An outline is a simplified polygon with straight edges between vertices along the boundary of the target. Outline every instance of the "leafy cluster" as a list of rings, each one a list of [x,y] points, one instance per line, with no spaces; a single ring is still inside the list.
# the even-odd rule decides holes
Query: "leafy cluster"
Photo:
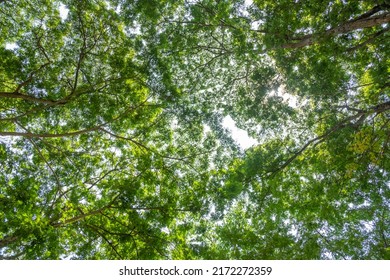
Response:
[[[96,0],[90,1],[62,0],[28,1],[0,0],[0,259],[379,259],[390,259],[390,93],[389,89],[390,57],[389,33],[390,5],[387,1],[245,1],[241,0],[161,1]],[[222,122],[229,115],[240,129],[245,129],[257,144],[243,151]]]

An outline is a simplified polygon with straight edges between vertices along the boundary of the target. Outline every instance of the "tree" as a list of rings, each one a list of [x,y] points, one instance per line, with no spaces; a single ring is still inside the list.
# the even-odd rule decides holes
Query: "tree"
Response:
[[[0,157],[1,161],[0,190],[0,257],[4,259],[164,259],[227,258],[301,259],[344,258],[389,259],[389,125],[388,40],[389,4],[385,1],[328,1],[256,1],[248,6],[242,1],[72,1],[9,1],[0,2]],[[242,152],[222,124],[223,117],[228,115],[260,143],[254,147]],[[288,98],[295,100],[295,106],[287,102]]]
[[[192,186],[192,182],[207,180],[207,167],[214,158],[221,160],[225,157],[215,146],[216,137],[214,132],[204,133],[199,120],[176,117],[174,100],[180,96],[180,89],[167,83],[158,61],[150,48],[142,46],[143,38],[127,33],[124,24],[114,8],[104,1],[74,1],[62,2],[69,10],[66,19],[60,17],[58,1],[34,3],[30,1],[8,1],[2,4],[3,24],[8,28],[2,48],[1,113],[1,129],[2,185],[0,194],[2,214],[0,245],[3,258],[57,258],[72,255],[76,258],[169,258],[170,239],[165,229],[178,218],[191,214],[198,215],[207,210],[207,198],[201,194],[206,191],[201,183]],[[11,50],[6,48],[8,42],[18,46]]]
[[[296,3],[292,1],[255,1],[248,9],[240,1],[203,1],[188,6],[182,17],[166,21],[168,41],[177,55],[172,59],[178,61],[178,74],[191,88],[198,86],[198,100],[202,100],[232,117],[240,127],[248,130],[260,142],[259,146],[247,151],[240,164],[235,161],[230,168],[220,172],[224,188],[231,189],[234,198],[227,216],[217,225],[206,222],[200,223],[194,250],[209,258],[389,258],[388,213],[388,151],[389,139],[388,40],[389,4],[366,1],[330,2],[306,1]],[[294,107],[286,102],[288,98],[296,100]]]

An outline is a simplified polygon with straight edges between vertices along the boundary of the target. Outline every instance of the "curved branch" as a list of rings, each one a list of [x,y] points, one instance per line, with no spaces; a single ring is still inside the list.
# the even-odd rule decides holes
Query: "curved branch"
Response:
[[[388,101],[369,108],[368,110],[362,110],[358,113],[349,117],[344,119],[321,135],[310,140],[281,165],[275,169],[268,172],[271,173],[271,176],[275,174],[280,171],[286,167],[300,155],[310,146],[313,145],[315,146],[324,141],[325,141],[328,136],[341,129],[349,125],[357,126],[362,124],[363,121],[370,115],[374,113],[380,114],[386,111],[390,110],[390,101]],[[350,123],[355,120],[356,120],[356,123]]]

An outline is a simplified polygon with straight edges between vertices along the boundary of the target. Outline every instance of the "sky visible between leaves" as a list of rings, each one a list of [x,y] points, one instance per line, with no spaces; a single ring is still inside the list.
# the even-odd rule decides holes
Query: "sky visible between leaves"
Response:
[[[253,146],[253,145],[257,143],[258,142],[254,139],[248,136],[248,133],[244,130],[237,127],[233,119],[229,116],[228,116],[224,118],[223,123],[224,127],[230,130],[232,134],[232,137],[240,146],[244,150]],[[68,9],[62,4],[61,4],[59,9],[62,20],[66,19],[68,15]],[[8,44],[7,48],[12,49],[16,47],[16,45],[14,44]],[[254,2],[250,0],[246,0],[245,2],[248,6],[252,4]]]
[[[207,1],[185,2],[183,9],[195,18],[179,17],[175,1],[122,1],[127,5],[116,5],[116,1],[100,1],[114,5],[101,8],[89,1],[53,1],[52,14],[31,32],[22,17],[48,14],[42,1],[42,9],[34,10],[39,1],[2,2],[10,15],[21,10],[16,26],[23,31],[20,38],[9,36],[14,27],[5,28],[0,70],[6,74],[0,84],[0,96],[8,111],[1,112],[2,122],[11,124],[0,129],[0,239],[0,259],[52,259],[60,257],[106,259],[369,259],[389,259],[389,182],[390,106],[387,77],[390,4],[338,1]],[[12,22],[11,17],[0,17],[0,26]],[[157,16],[161,16],[161,29],[155,30]],[[31,115],[13,116],[30,109]],[[129,33],[121,28],[127,24],[131,29]],[[12,67],[19,61],[24,67]]]

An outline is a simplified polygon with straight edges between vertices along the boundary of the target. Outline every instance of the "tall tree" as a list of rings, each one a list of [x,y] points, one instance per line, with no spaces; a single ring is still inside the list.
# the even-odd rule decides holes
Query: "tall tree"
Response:
[[[226,217],[216,225],[207,221],[200,223],[194,250],[209,258],[352,258],[389,258],[388,216],[389,212],[388,174],[389,122],[389,50],[388,40],[389,4],[366,1],[322,1],[255,1],[249,8],[241,1],[202,1],[185,6],[186,11],[172,19],[165,19],[166,36],[161,39],[171,50],[166,56],[176,67],[181,82],[199,90],[197,99],[209,105],[210,110],[219,110],[225,115],[230,115],[241,128],[247,129],[260,145],[248,151],[240,165],[235,160],[231,168],[218,172],[224,192],[229,190],[233,199]],[[258,240],[259,246],[252,246]]]
[[[106,1],[50,1],[35,3],[31,1],[8,2],[2,3],[2,25],[8,37],[2,37],[1,90],[1,182],[0,201],[1,209],[0,244],[2,258],[50,259],[71,256],[75,258],[119,258],[140,259],[171,258],[171,241],[167,232],[170,224],[187,215],[200,215],[208,209],[208,200],[205,187],[199,182],[207,180],[207,170],[213,159],[224,162],[223,149],[217,147],[218,137],[214,131],[205,132],[200,119],[176,116],[179,107],[175,102],[182,93],[171,81],[146,38],[127,30],[132,22],[122,20],[116,10],[120,7]],[[60,16],[60,3],[68,13],[66,18]],[[135,11],[148,13],[141,7],[135,7]],[[16,48],[6,48],[12,43]]]

